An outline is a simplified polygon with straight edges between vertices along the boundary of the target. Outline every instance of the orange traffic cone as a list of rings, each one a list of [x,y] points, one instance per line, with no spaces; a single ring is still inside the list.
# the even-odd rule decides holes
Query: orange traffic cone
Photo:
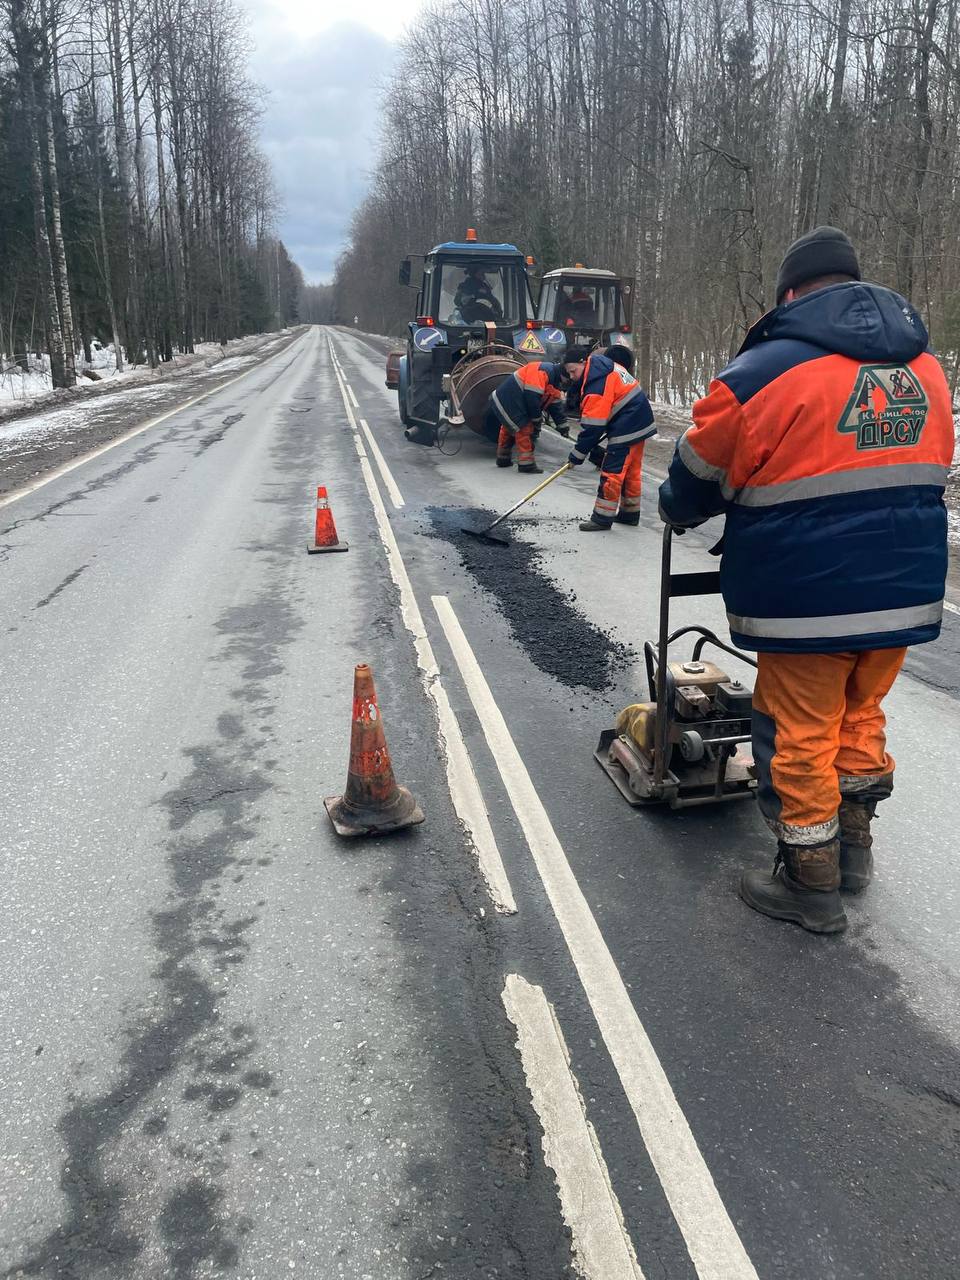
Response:
[[[348,550],[348,543],[339,541],[332,512],[330,508],[326,488],[320,485],[317,490],[317,500],[315,534],[315,544],[308,546],[308,553],[339,552]]]
[[[344,795],[326,798],[324,804],[337,833],[343,837],[397,830],[424,822],[424,814],[409,791],[396,783],[386,743],[371,670],[365,663],[355,667],[350,758]]]

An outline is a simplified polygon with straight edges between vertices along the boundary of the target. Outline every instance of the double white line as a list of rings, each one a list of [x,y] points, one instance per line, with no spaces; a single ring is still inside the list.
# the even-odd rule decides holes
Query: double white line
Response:
[[[433,596],[432,603],[519,822],[595,1018],[692,1261],[701,1280],[757,1280],[757,1276],[665,1074],[484,675],[447,596]],[[512,974],[503,995],[506,1008],[518,1029],[521,1054],[547,1138],[545,1150],[558,1178],[563,1203],[584,1273],[596,1280],[630,1280],[641,1275],[600,1152],[569,1069],[563,1038],[542,992]],[[400,590],[403,618],[413,637],[427,689],[437,705],[454,805],[469,830],[481,811],[485,848],[476,847],[486,880],[498,885],[498,906],[516,907],[464,741],[441,684],[438,667],[381,497],[358,435],[345,380],[331,341],[331,355],[392,575]],[[465,797],[470,801],[470,818],[460,810]],[[380,454],[380,472],[390,472]]]

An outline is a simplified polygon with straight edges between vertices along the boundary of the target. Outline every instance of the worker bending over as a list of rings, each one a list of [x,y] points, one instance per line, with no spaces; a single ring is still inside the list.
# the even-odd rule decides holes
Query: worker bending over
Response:
[[[521,366],[491,394],[488,410],[488,426],[499,430],[496,460],[497,467],[511,467],[514,440],[517,446],[519,472],[538,474],[542,471],[535,461],[535,440],[543,413],[548,413],[559,430],[566,422],[560,387],[563,366],[548,362],[530,362]]]
[[[609,530],[614,522],[638,526],[640,515],[643,452],[646,439],[655,434],[653,412],[646,396],[629,370],[605,354],[593,353],[587,348],[570,348],[564,359],[564,368],[571,382],[580,389],[581,429],[569,458],[572,465],[580,465],[606,437],[606,453],[602,463],[598,493],[590,519],[581,522],[579,528],[585,532]]]
[[[780,842],[772,874],[748,870],[741,879],[740,895],[756,911],[823,933],[841,931],[847,922],[839,890],[861,891],[873,875],[871,819],[893,785],[894,761],[886,751],[883,702],[901,668],[908,645],[933,641],[940,631],[947,563],[947,522],[943,494],[954,445],[950,392],[919,315],[902,296],[875,284],[862,284],[855,249],[841,230],[821,226],[789,247],[777,277],[777,306],[751,329],[739,353],[693,409],[693,425],[680,440],[660,497],[663,520],[686,526],[726,513],[721,582],[734,644],[759,652],[752,733],[761,811]]]

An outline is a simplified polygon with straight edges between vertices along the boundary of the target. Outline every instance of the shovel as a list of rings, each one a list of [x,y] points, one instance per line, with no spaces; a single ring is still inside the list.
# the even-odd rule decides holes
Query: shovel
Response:
[[[540,492],[548,485],[572,468],[573,464],[568,461],[556,471],[548,476],[511,508],[498,517],[488,526],[480,531],[461,526],[462,532],[493,544],[505,546],[511,545],[508,539],[492,535],[492,530]]]

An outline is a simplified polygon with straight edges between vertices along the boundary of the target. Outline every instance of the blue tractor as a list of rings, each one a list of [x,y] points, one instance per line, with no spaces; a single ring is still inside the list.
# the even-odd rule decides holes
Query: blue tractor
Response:
[[[558,359],[567,346],[564,333],[553,325],[543,325],[536,318],[524,255],[512,244],[480,243],[471,227],[464,241],[438,244],[425,255],[414,320],[409,323],[409,337],[393,379],[388,368],[387,385],[397,382],[399,414],[408,440],[425,445],[440,444],[451,427],[466,426],[483,436],[485,399],[480,389],[495,384],[527,359]],[[411,257],[401,263],[399,281],[413,289]],[[457,394],[468,386],[470,394]]]

